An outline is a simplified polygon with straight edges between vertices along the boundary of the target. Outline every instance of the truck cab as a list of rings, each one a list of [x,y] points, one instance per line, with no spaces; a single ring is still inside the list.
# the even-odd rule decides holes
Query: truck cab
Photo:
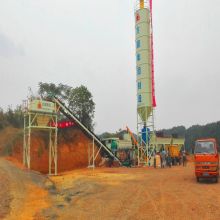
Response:
[[[219,158],[217,146],[217,143],[215,139],[200,139],[195,142],[194,159],[195,157],[195,175],[197,179],[197,182],[199,182],[201,177],[202,178],[214,178],[216,182],[218,182],[219,172]]]

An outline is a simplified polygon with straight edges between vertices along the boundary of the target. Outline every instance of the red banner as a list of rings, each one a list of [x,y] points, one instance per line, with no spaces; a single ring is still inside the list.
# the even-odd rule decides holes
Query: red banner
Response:
[[[154,70],[154,51],[153,36],[153,30],[152,15],[152,0],[150,0],[150,5],[151,21],[151,64],[152,80],[152,103],[153,107],[156,107],[156,102],[155,89],[155,85]]]
[[[76,126],[76,124],[74,122],[70,121],[61,121],[63,122],[59,122],[56,124],[55,122],[51,122],[50,121],[49,126],[53,127],[62,128],[66,128]]]

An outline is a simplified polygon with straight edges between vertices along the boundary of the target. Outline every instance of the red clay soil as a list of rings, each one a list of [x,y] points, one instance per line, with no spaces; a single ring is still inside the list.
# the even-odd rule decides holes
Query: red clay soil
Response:
[[[27,168],[23,165],[22,161],[21,161],[16,158],[11,156],[8,156],[3,158],[11,162],[18,168],[22,170],[27,170]]]
[[[94,170],[84,169],[71,171],[59,176],[50,177],[55,184],[58,194],[51,194],[52,207],[41,213],[51,216],[57,216],[58,220],[81,219],[99,219],[112,220],[116,219],[131,220],[220,220],[220,183],[216,184],[211,180],[203,180],[199,183],[197,183],[194,172],[194,163],[189,162],[186,167],[180,166],[174,166],[170,168],[159,169],[149,168],[98,168]]]
[[[57,176],[52,176],[48,178],[36,172],[20,170],[15,166],[7,161],[0,158],[0,219],[25,220],[38,220],[55,219],[59,220],[86,219],[100,219],[111,220],[115,219],[142,220],[148,219],[151,220],[216,220],[220,219],[220,183],[215,183],[211,180],[203,180],[199,183],[197,183],[194,172],[194,163],[188,163],[186,167],[180,166],[175,166],[171,168],[158,169],[150,168],[110,168],[84,169],[70,171]]]
[[[92,143],[92,140],[85,135],[80,129],[76,128],[70,128],[62,131],[58,136],[58,172],[69,171],[78,168],[86,168],[88,165],[88,145]],[[43,137],[41,133],[34,133],[31,138],[31,169],[44,173],[48,173],[49,160],[48,147],[48,137],[44,135]],[[13,150],[13,154],[12,156],[21,161],[23,156],[22,150],[23,144],[23,140],[19,139],[15,144]],[[101,157],[99,154],[96,161],[97,165],[101,162]],[[95,145],[95,152],[97,152],[98,147]]]

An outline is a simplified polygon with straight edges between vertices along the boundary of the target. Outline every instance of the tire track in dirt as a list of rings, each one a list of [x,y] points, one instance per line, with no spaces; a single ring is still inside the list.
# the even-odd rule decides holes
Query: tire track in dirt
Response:
[[[149,198],[147,202],[151,204],[152,208],[150,214],[150,218],[153,219],[164,219],[163,216],[163,209],[160,207],[163,207],[160,200],[161,200],[162,196],[162,192],[161,188],[162,182],[162,174],[159,179],[159,180],[153,182],[152,183],[150,179],[151,188],[145,189],[145,196]]]
[[[120,197],[120,201],[118,209],[114,216],[116,220],[116,218],[123,219],[135,219],[135,213],[137,212],[138,208],[138,201],[140,198],[142,192],[142,188],[140,186],[138,187],[133,183],[132,182],[132,186],[124,188],[124,192],[129,192],[129,188],[131,187],[135,189],[133,190],[132,191],[132,195],[129,193],[125,194],[123,192],[122,196],[124,194],[124,196]]]
[[[113,216],[111,215],[112,218],[107,218],[110,219],[143,219],[162,219],[161,216],[160,212],[158,212],[159,208],[156,203],[155,198],[155,196],[147,190],[145,182],[143,179],[142,175],[138,175],[138,177],[131,181],[131,180],[128,181],[124,180],[123,183],[124,187],[121,189],[116,189],[119,191],[118,196],[119,194],[119,198],[117,202],[118,206],[117,210],[114,210],[114,214]],[[146,215],[146,209],[151,212],[147,213]],[[130,191],[133,193],[128,193]]]

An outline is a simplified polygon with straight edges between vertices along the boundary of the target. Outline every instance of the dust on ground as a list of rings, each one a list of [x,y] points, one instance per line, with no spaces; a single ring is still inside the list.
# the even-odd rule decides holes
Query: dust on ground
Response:
[[[201,183],[197,183],[195,179],[193,163],[189,163],[187,167],[178,166],[164,169],[142,168],[108,168],[92,170],[80,170],[66,173],[60,176],[51,178],[57,188],[54,188],[50,194],[50,198],[53,205],[48,209],[43,210],[42,214],[46,214],[48,218],[51,214],[58,219],[151,219],[220,219],[220,189],[219,184],[216,184],[211,181],[205,181]]]
[[[20,164],[19,168],[6,159],[0,158],[0,219],[15,220],[27,220],[36,219],[34,217],[37,212],[42,209],[49,207],[50,204],[48,200],[48,191],[44,187],[46,181],[47,183],[47,178],[44,176],[36,172],[25,170]]]
[[[194,174],[194,170],[193,163],[189,163],[186,167],[178,166],[170,168],[161,169],[145,168],[99,168],[94,170],[84,169],[67,172],[61,175],[48,178],[37,173],[21,170],[16,168],[8,162],[5,166],[4,160],[0,160],[0,169],[4,168],[8,178],[10,195],[6,209],[7,214],[5,219],[13,219],[16,215],[18,219],[31,219],[35,220],[42,219],[63,219],[139,219],[199,219],[220,219],[220,185],[210,181],[203,181],[197,184]],[[2,194],[2,188],[0,188],[0,196],[6,196]],[[13,167],[13,171],[8,167]]]

